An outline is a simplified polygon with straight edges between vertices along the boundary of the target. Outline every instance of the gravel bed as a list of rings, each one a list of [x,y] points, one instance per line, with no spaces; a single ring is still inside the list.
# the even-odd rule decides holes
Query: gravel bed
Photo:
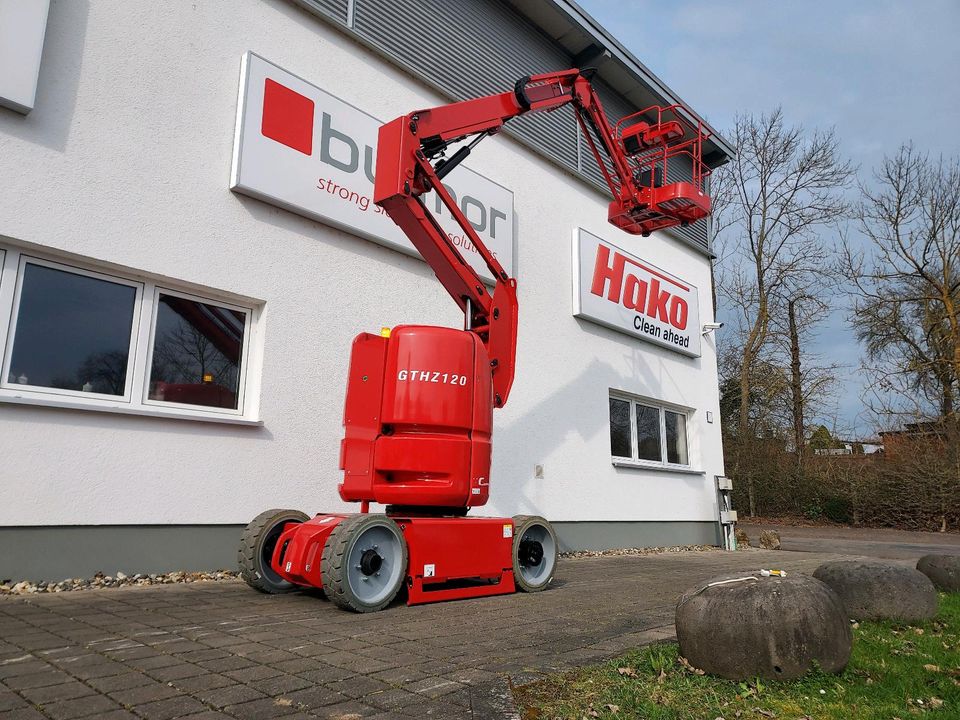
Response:
[[[36,581],[38,582],[4,580],[0,585],[0,595],[43,593],[51,593],[121,587],[122,586],[146,586],[151,585],[231,580],[239,577],[239,572],[224,570],[207,572],[186,572],[182,571],[160,574],[136,574],[131,576],[119,571],[114,576],[104,575],[101,571],[91,578],[68,578],[58,582]]]
[[[596,551],[585,550],[559,553],[561,558],[576,558],[622,556],[634,556],[695,551],[700,552],[719,551],[723,549],[710,545],[680,545],[675,546],[636,548],[620,548]]]
[[[4,580],[0,585],[0,595],[19,595],[39,593],[52,593],[120,587],[231,580],[239,578],[239,573],[235,571],[220,570],[209,572],[185,572],[181,571],[162,574],[136,574],[131,576],[119,571],[113,576],[97,573],[93,578],[68,578],[57,582],[37,581],[39,582]],[[561,558],[609,557],[614,556],[637,556],[695,551],[700,552],[719,551],[719,547],[706,545],[683,545],[679,546],[636,548],[621,548],[598,551],[577,551],[560,553]]]

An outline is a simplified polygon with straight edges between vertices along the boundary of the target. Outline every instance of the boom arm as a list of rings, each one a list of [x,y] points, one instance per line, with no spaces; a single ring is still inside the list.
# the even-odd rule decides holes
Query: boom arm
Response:
[[[505,405],[514,377],[517,324],[516,279],[510,278],[494,255],[488,250],[441,180],[464,159],[482,138],[497,133],[507,121],[529,112],[550,111],[571,103],[612,195],[608,220],[629,233],[647,235],[654,230],[691,222],[709,214],[710,203],[701,186],[706,173],[699,157],[705,133],[702,126],[685,120],[678,107],[646,109],[611,126],[590,81],[593,71],[575,69],[521,78],[512,91],[418,111],[384,124],[379,132],[375,179],[374,202],[385,210],[415,246],[465,314],[465,328],[477,334],[489,352],[496,408]],[[479,253],[496,281],[492,296],[420,197],[433,190]],[[669,158],[688,156],[694,168],[692,182],[663,184]],[[477,136],[446,159],[443,155],[450,145],[471,136]]]

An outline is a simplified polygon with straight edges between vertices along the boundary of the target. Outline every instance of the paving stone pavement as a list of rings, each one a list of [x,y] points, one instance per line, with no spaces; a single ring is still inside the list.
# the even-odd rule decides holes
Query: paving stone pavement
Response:
[[[509,685],[529,681],[539,673],[565,669],[613,657],[633,647],[672,638],[674,603],[685,588],[713,575],[770,566],[810,573],[822,562],[842,555],[752,550],[738,553],[702,552],[572,559],[560,561],[554,586],[543,592],[407,607],[397,601],[384,612],[362,615],[340,611],[318,594],[262,595],[234,581],[0,597],[0,720],[53,720],[142,718],[146,720],[204,719],[217,717],[351,720],[401,718],[515,718]]]

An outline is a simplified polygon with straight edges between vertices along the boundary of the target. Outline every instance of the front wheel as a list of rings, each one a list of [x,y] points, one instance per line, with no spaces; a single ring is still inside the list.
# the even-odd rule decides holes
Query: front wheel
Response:
[[[544,590],[552,581],[558,557],[558,543],[553,529],[549,522],[540,516],[515,516],[513,520],[514,524],[513,551],[513,565],[514,579],[518,589],[524,592],[536,592]]]
[[[247,525],[242,536],[238,552],[238,562],[242,579],[253,588],[264,593],[275,594],[290,592],[298,587],[282,578],[271,566],[271,560],[278,540],[288,523],[303,523],[310,519],[305,513],[295,510],[273,509],[263,512]]]
[[[402,586],[406,575],[408,552],[404,536],[396,522],[383,514],[361,514],[351,516],[339,523],[331,533],[325,544],[321,558],[321,567],[324,590],[327,597],[339,607],[357,612],[373,612],[381,610],[390,604]]]

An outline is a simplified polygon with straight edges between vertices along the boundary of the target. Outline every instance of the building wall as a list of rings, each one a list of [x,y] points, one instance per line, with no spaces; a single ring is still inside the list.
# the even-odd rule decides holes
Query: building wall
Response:
[[[444,100],[309,13],[280,0],[239,0],[234,3],[135,3],[70,1],[51,5],[35,110],[26,117],[0,108],[0,242],[32,245],[48,254],[80,257],[263,303],[260,426],[243,426],[0,403],[0,526],[179,525],[242,524],[267,507],[292,507],[314,512],[346,509],[336,493],[343,393],[350,343],[356,332],[404,323],[461,325],[460,315],[424,262],[228,190],[240,59],[249,49],[377,117],[388,118]],[[497,412],[490,514],[539,513],[555,521],[716,522],[715,474],[722,474],[720,426],[706,422],[707,411],[719,416],[714,336],[704,337],[702,358],[687,358],[571,316],[571,236],[580,226],[699,286],[702,322],[712,319],[709,262],[702,254],[662,233],[647,239],[628,237],[606,223],[606,198],[507,137],[482,144],[467,165],[515,192],[521,312],[517,377],[508,407]],[[612,388],[692,408],[688,426],[692,474],[613,467],[610,460],[608,392]],[[534,479],[534,465],[543,465],[544,478]]]

